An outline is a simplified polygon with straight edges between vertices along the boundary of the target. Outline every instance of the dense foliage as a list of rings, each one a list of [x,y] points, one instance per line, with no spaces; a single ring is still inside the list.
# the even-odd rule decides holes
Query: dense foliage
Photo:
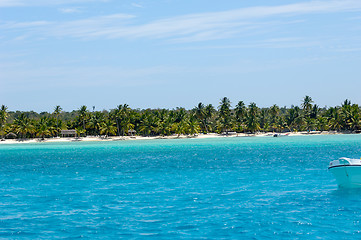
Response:
[[[59,136],[61,130],[74,128],[79,136],[112,136],[117,135],[121,136],[133,134],[145,136],[165,136],[174,134],[178,135],[185,134],[190,135],[213,132],[219,133],[238,132],[251,133],[260,132],[319,131],[331,130],[336,131],[359,131],[361,127],[361,114],[360,107],[356,104],[351,104],[350,100],[345,100],[341,106],[322,108],[313,103],[312,97],[306,96],[300,106],[282,107],[275,105],[268,108],[259,108],[255,103],[251,103],[247,106],[240,100],[233,109],[230,100],[226,97],[222,98],[217,109],[213,106],[200,103],[190,111],[180,107],[172,110],[164,109],[132,109],[125,104],[109,111],[91,111],[85,106],[81,106],[78,110],[70,112],[64,112],[60,106],[55,106],[53,113],[19,112],[8,111],[6,106],[2,105],[0,111],[0,137],[29,138],[38,137],[42,138]]]

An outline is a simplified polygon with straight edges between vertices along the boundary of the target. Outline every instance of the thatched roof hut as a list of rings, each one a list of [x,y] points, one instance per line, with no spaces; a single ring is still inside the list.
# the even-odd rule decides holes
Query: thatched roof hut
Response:
[[[77,134],[76,130],[72,129],[73,130],[61,130],[61,136],[64,137],[76,137],[77,135]]]

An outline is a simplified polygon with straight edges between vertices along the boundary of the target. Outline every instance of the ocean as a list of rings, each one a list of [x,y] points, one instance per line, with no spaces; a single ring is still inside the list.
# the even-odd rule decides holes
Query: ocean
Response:
[[[341,239],[361,238],[361,189],[339,189],[333,176],[327,169],[329,162],[340,157],[361,158],[361,135],[318,135],[312,136],[212,138],[206,139],[139,140],[131,141],[50,143],[0,145],[0,238],[11,239],[71,239],[75,238],[96,239]]]

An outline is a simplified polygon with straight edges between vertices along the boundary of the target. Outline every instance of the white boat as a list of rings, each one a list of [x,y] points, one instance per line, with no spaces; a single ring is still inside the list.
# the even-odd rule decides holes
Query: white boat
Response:
[[[273,133],[273,137],[280,137],[287,136],[290,134],[288,133],[283,134],[279,133],[275,133],[274,135]]]
[[[343,157],[342,158],[330,162],[329,169],[335,177],[339,187],[344,188],[354,188],[361,187],[361,159],[354,159]]]

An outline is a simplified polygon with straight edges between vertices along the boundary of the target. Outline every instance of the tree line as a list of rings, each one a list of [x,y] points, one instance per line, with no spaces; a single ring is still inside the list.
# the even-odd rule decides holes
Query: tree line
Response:
[[[267,132],[327,131],[339,131],[358,132],[361,128],[361,111],[359,106],[346,99],[340,106],[321,108],[315,104],[310,96],[305,96],[300,106],[280,107],[276,105],[266,108],[260,108],[253,102],[247,106],[244,102],[240,100],[233,108],[229,99],[225,97],[220,100],[219,106],[215,107],[211,104],[207,105],[200,103],[192,109],[188,110],[184,108],[168,109],[132,109],[126,104],[118,105],[115,109],[99,111],[91,110],[86,106],[82,106],[77,110],[66,112],[59,106],[55,107],[53,112],[44,112],[40,113],[32,112],[9,111],[4,104],[0,109],[0,138],[35,138],[56,137],[60,135],[61,130],[70,129],[75,129],[79,136],[123,136],[133,134],[144,136],[194,135],[198,133],[222,133],[227,134],[231,132],[244,133]]]

